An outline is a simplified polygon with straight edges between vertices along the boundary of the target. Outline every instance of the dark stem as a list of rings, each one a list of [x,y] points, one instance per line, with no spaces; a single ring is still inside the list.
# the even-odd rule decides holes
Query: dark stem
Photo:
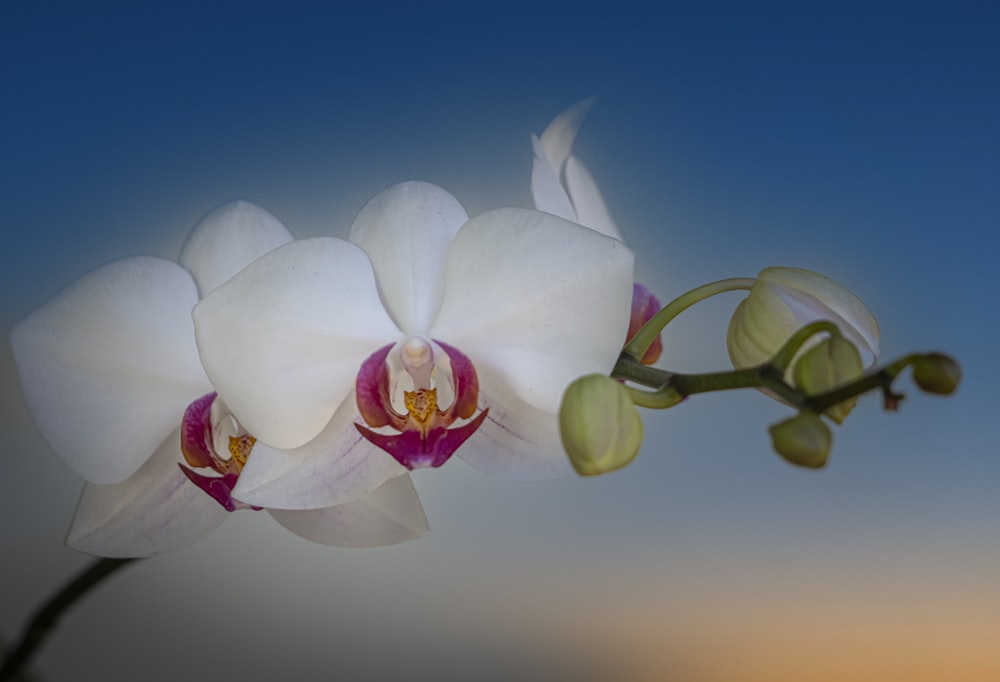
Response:
[[[92,563],[68,583],[37,611],[23,632],[20,639],[5,659],[0,670],[0,682],[6,682],[14,679],[57,624],[63,612],[92,588],[121,568],[136,560],[131,558],[121,559],[101,558]]]

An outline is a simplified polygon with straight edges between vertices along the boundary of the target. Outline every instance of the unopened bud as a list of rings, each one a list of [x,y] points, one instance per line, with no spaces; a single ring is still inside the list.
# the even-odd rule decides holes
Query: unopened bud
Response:
[[[769,429],[774,449],[787,461],[798,466],[813,468],[822,468],[827,461],[832,442],[832,435],[830,429],[816,413],[803,411],[797,415],[770,427]]]
[[[833,335],[823,340],[803,353],[795,363],[793,373],[795,385],[808,395],[818,395],[862,376],[863,368],[860,353],[852,342],[841,336]],[[824,414],[840,425],[856,404],[858,398],[852,397],[825,410]]]
[[[735,368],[750,367],[770,360],[797,330],[810,323],[820,320],[832,321],[865,355],[866,364],[873,365],[878,357],[879,337],[878,325],[872,315],[857,297],[838,283],[818,273],[795,268],[771,267],[760,272],[747,297],[735,310],[727,332],[727,348]]]
[[[930,353],[921,356],[913,361],[913,380],[921,390],[929,393],[941,395],[948,395],[955,391],[961,379],[961,369],[958,363],[949,356],[938,353]]]
[[[563,445],[575,470],[582,475],[598,475],[622,468],[635,458],[641,445],[643,433],[642,421],[625,387],[620,383],[604,375],[595,374],[582,377],[569,384],[564,394],[559,413],[559,424]]]

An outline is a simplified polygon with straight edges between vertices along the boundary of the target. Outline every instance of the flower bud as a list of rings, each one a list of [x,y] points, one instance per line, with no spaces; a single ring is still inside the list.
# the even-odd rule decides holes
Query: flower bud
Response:
[[[567,387],[559,410],[559,426],[563,444],[577,473],[584,475],[596,475],[622,468],[635,458],[641,445],[643,433],[642,421],[624,385],[604,375],[594,374],[578,378]]]
[[[822,468],[826,464],[832,441],[832,435],[830,429],[816,413],[804,411],[769,428],[774,449],[787,461],[798,466],[813,468]]]
[[[878,355],[879,330],[876,322],[862,302],[845,288],[825,276],[807,270],[781,267],[772,267],[761,271],[752,286],[749,295],[736,309],[729,325],[727,336],[727,347],[734,367],[741,368],[753,366],[770,360],[795,332],[807,324],[820,320],[832,321],[847,339],[865,354],[865,366],[873,365]]]
[[[831,335],[803,353],[794,365],[793,373],[795,385],[808,395],[816,395],[827,391],[860,377],[863,372],[861,357],[855,345],[841,336]],[[840,425],[856,404],[858,398],[852,397],[826,409],[823,413]]]
[[[961,368],[955,360],[946,355],[938,353],[930,353],[919,357],[913,361],[912,368],[914,381],[920,389],[926,392],[939,395],[948,395],[955,391],[961,379]]]

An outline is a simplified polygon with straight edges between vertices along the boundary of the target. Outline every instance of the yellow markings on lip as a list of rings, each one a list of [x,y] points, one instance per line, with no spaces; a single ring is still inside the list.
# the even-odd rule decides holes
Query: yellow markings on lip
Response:
[[[415,391],[404,391],[404,400],[407,411],[418,423],[425,424],[437,410],[437,403],[436,388],[429,389],[419,389]]]
[[[252,436],[248,434],[236,437],[230,436],[228,449],[231,456],[231,461],[236,463],[237,473],[241,472],[254,445],[257,440]]]

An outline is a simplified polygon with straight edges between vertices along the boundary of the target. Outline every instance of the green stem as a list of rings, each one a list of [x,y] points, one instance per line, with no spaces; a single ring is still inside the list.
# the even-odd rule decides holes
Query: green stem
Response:
[[[799,350],[808,340],[817,334],[825,332],[838,337],[842,334],[836,324],[827,320],[818,320],[803,326],[794,333],[768,363],[778,371],[784,373]]]
[[[700,286],[683,294],[667,304],[643,326],[627,344],[624,348],[624,352],[637,359],[641,359],[666,325],[682,312],[694,304],[720,293],[737,290],[746,290],[750,288],[755,280],[754,278],[729,278]]]
[[[816,412],[821,413],[833,406],[845,400],[862,394],[872,390],[878,389],[882,391],[886,409],[896,409],[898,402],[902,399],[902,395],[894,393],[891,388],[892,383],[902,370],[921,357],[921,354],[910,354],[894,361],[877,371],[863,376],[858,379],[821,394],[806,397],[802,406]]]
[[[20,640],[5,659],[0,670],[0,682],[13,681],[36,650],[55,627],[64,611],[91,589],[122,567],[136,560],[100,558],[92,563],[68,583],[37,611],[22,633]]]
[[[736,370],[693,374],[676,373],[641,364],[630,355],[623,352],[611,374],[615,378],[631,381],[654,389],[649,391],[626,386],[635,404],[654,409],[664,409],[674,406],[690,395],[744,388],[767,388],[792,404],[801,405],[806,396],[783,381],[782,373],[769,364]]]
[[[907,355],[878,370],[829,391],[811,396],[784,381],[784,368],[774,361],[749,368],[727,371],[693,374],[682,374],[643,365],[628,353],[623,352],[611,374],[612,377],[643,385],[654,390],[645,390],[626,385],[633,402],[642,407],[661,409],[672,407],[690,395],[743,388],[755,388],[768,390],[796,408],[809,410],[820,413],[848,399],[876,389],[882,390],[886,409],[894,409],[902,397],[892,391],[891,385],[900,372],[922,356],[918,354]],[[787,354],[790,358],[810,336],[826,331],[835,333],[826,326],[831,324],[819,322],[808,326],[792,337],[775,358]]]

